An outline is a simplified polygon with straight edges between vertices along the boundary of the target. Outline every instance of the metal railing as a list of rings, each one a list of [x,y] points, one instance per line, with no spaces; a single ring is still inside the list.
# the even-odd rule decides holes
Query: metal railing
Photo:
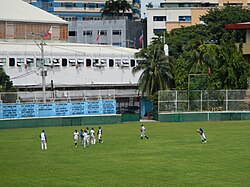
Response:
[[[104,99],[115,99],[115,90],[90,90],[82,91],[84,90],[74,91],[61,91],[56,90],[52,91],[46,91],[45,94],[46,102],[64,102],[69,100],[73,101],[92,100],[96,100],[101,98]],[[35,103],[33,102],[40,103],[44,103],[43,95],[43,91],[38,91],[34,92],[1,92],[0,95],[0,101],[3,103],[14,103],[18,102],[23,103]]]

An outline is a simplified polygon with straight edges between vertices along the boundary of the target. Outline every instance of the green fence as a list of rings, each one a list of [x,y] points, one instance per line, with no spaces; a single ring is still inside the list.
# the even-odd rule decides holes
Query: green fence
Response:
[[[0,129],[21,128],[39,127],[60,126],[71,126],[90,125],[94,125],[113,124],[117,124],[121,123],[121,115],[119,114],[117,115],[102,115],[92,116],[94,115],[88,116],[81,116],[61,117],[35,118],[15,119],[4,119],[0,120]]]
[[[164,113],[158,114],[158,121],[163,122],[181,122],[200,121],[221,121],[240,120],[250,120],[250,112],[193,112],[194,113],[190,112],[186,113],[172,113],[162,114]]]

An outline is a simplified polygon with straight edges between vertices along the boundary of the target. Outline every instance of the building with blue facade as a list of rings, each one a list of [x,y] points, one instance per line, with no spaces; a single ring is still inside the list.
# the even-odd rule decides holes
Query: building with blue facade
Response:
[[[104,9],[105,2],[108,0],[85,0],[87,1],[79,0],[66,1],[62,0],[32,0],[26,1],[28,0],[25,1],[28,2],[35,6],[44,10],[60,17],[67,21],[84,20],[94,20],[101,19],[101,11],[103,7]],[[128,3],[132,6],[132,10],[126,12],[126,16],[130,17],[132,19],[140,19],[141,15],[141,4],[140,0],[127,0]]]

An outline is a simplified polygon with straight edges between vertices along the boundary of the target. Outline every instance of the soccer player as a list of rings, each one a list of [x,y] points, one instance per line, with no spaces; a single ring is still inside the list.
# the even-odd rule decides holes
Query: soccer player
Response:
[[[146,138],[149,139],[149,137],[145,135],[145,130],[146,130],[144,125],[142,123],[141,127],[140,132],[141,130],[141,138],[142,140],[144,136]]]
[[[83,140],[83,144],[84,148],[88,145],[89,135],[87,134],[87,130],[84,130],[83,136],[84,136]]]
[[[98,137],[98,141],[99,143],[103,143],[102,136],[102,134],[103,132],[101,127],[100,126],[97,133]]]
[[[81,129],[80,132],[81,144],[82,146],[83,144],[83,140],[84,136],[83,133],[83,129]]]
[[[90,142],[91,144],[95,144],[96,143],[95,132],[93,127],[90,131]]]
[[[197,131],[200,135],[201,142],[203,143],[207,143],[206,137],[204,132],[202,128],[198,129],[197,130]]]
[[[77,147],[78,140],[79,136],[79,134],[76,129],[73,134],[74,144],[75,142],[75,147]]]
[[[42,151],[44,148],[46,151],[47,147],[47,137],[45,133],[45,130],[42,130],[42,131],[39,137],[40,137],[41,141],[41,147]]]
[[[86,127],[86,132],[88,136],[87,142],[88,146],[90,142],[90,132],[88,127]]]

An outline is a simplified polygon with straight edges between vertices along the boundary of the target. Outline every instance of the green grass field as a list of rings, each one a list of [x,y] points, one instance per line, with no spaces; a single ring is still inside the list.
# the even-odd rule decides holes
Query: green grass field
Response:
[[[229,122],[207,122],[173,123],[144,123],[146,127],[146,133],[151,139],[140,140],[140,123],[130,123],[115,125],[102,125],[104,133],[103,138],[105,143],[90,146],[86,148],[79,146],[75,149],[73,139],[73,131],[76,129],[81,130],[82,126],[74,127],[55,127],[0,130],[0,187],[18,187],[23,186],[28,187],[32,186],[37,187],[41,186],[52,187],[86,186],[111,187],[143,187],[147,186],[154,187],[164,186],[191,187],[195,186],[228,187],[250,187],[250,121],[231,121]],[[41,150],[39,135],[42,129],[45,129],[48,139],[48,150]],[[208,144],[200,144],[199,134],[195,130],[202,126],[207,137]],[[94,127],[96,131],[98,126],[88,126]]]

